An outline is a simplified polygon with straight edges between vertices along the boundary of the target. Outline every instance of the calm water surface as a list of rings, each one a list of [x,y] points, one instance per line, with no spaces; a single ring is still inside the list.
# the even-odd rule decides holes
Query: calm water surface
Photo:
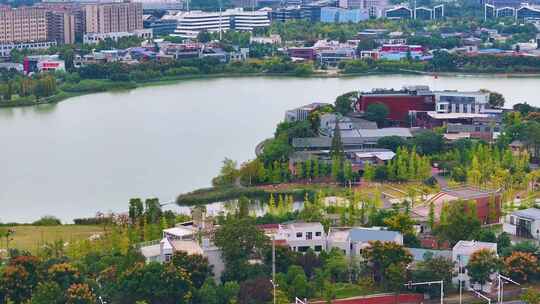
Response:
[[[345,79],[251,78],[196,80],[165,86],[142,88],[127,92],[94,94],[70,99],[59,104],[28,108],[0,109],[0,221],[31,221],[48,214],[57,216],[66,221],[79,217],[93,216],[96,211],[124,211],[131,197],[159,197],[163,202],[173,200],[177,194],[210,185],[211,178],[216,175],[225,156],[242,162],[253,158],[255,144],[271,136],[277,122],[283,118],[286,109],[316,101],[332,102],[338,94],[353,90],[368,90],[372,88],[399,88],[405,85],[426,84],[437,90],[447,89],[474,90],[485,88],[503,93],[507,99],[507,105],[525,101],[540,107],[540,78],[451,77],[405,76],[372,76]]]

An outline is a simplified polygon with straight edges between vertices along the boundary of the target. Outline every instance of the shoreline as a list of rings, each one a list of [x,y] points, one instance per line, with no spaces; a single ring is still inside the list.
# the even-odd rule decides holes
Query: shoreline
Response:
[[[0,109],[5,108],[10,108],[27,107],[58,103],[75,97],[100,93],[129,91],[139,88],[177,84],[183,81],[192,80],[231,78],[273,77],[278,78],[346,78],[364,77],[386,75],[391,76],[398,75],[412,75],[438,77],[451,77],[464,78],[471,77],[494,78],[540,78],[540,73],[476,73],[454,72],[431,72],[408,70],[401,70],[401,72],[376,72],[354,73],[347,74],[341,73],[327,73],[316,72],[310,75],[300,76],[289,74],[263,73],[243,74],[216,74],[194,75],[183,76],[139,83],[131,82],[118,82],[102,79],[86,79],[81,81],[90,80],[100,81],[106,86],[103,88],[85,91],[65,91],[61,89],[59,93],[43,99],[46,101],[36,102],[25,99],[19,102],[0,102]]]

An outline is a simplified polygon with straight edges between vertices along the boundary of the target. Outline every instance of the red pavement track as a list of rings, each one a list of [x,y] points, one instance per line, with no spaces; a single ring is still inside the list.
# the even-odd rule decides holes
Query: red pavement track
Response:
[[[399,303],[402,304],[407,303],[414,304],[418,304],[423,302],[424,298],[423,294],[403,294],[399,295],[396,302],[396,296],[391,294],[387,295],[377,295],[365,297],[359,297],[344,299],[333,300],[332,303],[335,304],[395,304]],[[326,303],[323,301],[319,301],[315,302],[308,302],[311,304],[319,304]]]

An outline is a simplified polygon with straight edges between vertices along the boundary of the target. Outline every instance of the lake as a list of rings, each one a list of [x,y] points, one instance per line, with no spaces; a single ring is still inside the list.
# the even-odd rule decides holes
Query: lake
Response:
[[[450,89],[465,90],[489,89],[505,94],[507,106],[524,101],[539,106],[538,93],[540,78],[464,77],[438,77],[402,75],[343,78],[231,78],[191,80],[170,85],[146,87],[126,92],[94,94],[73,98],[58,104],[23,108],[0,109],[0,155],[2,162],[0,169],[0,222],[14,221],[25,222],[33,221],[43,215],[55,215],[67,223],[74,218],[94,216],[97,211],[125,211],[130,197],[157,197],[163,202],[173,201],[177,194],[210,185],[211,178],[217,174],[225,156],[241,162],[253,158],[256,144],[272,135],[278,121],[283,119],[285,110],[315,101],[332,103],[337,95],[354,90],[369,90],[373,88],[400,88],[404,85],[425,84],[436,90]]]

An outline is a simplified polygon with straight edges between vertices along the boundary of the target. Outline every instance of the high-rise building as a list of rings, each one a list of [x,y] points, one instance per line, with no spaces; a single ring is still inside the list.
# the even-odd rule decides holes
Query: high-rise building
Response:
[[[47,19],[48,39],[54,41],[55,41],[59,44],[71,44],[75,43],[75,15],[74,15],[67,11],[47,11]]]
[[[100,33],[123,32],[131,32],[135,30],[143,29],[142,7],[142,3],[129,3],[96,3],[84,5],[86,33]]]
[[[80,3],[74,2],[42,2],[35,5],[36,7],[40,7],[46,9],[48,13],[48,30],[50,39],[58,42],[59,43],[65,43],[82,42],[84,34],[86,30],[84,11]]]
[[[26,7],[17,8],[13,9],[8,7],[0,7],[0,44],[34,42],[38,42],[47,41],[47,21],[46,10],[40,8]]]

